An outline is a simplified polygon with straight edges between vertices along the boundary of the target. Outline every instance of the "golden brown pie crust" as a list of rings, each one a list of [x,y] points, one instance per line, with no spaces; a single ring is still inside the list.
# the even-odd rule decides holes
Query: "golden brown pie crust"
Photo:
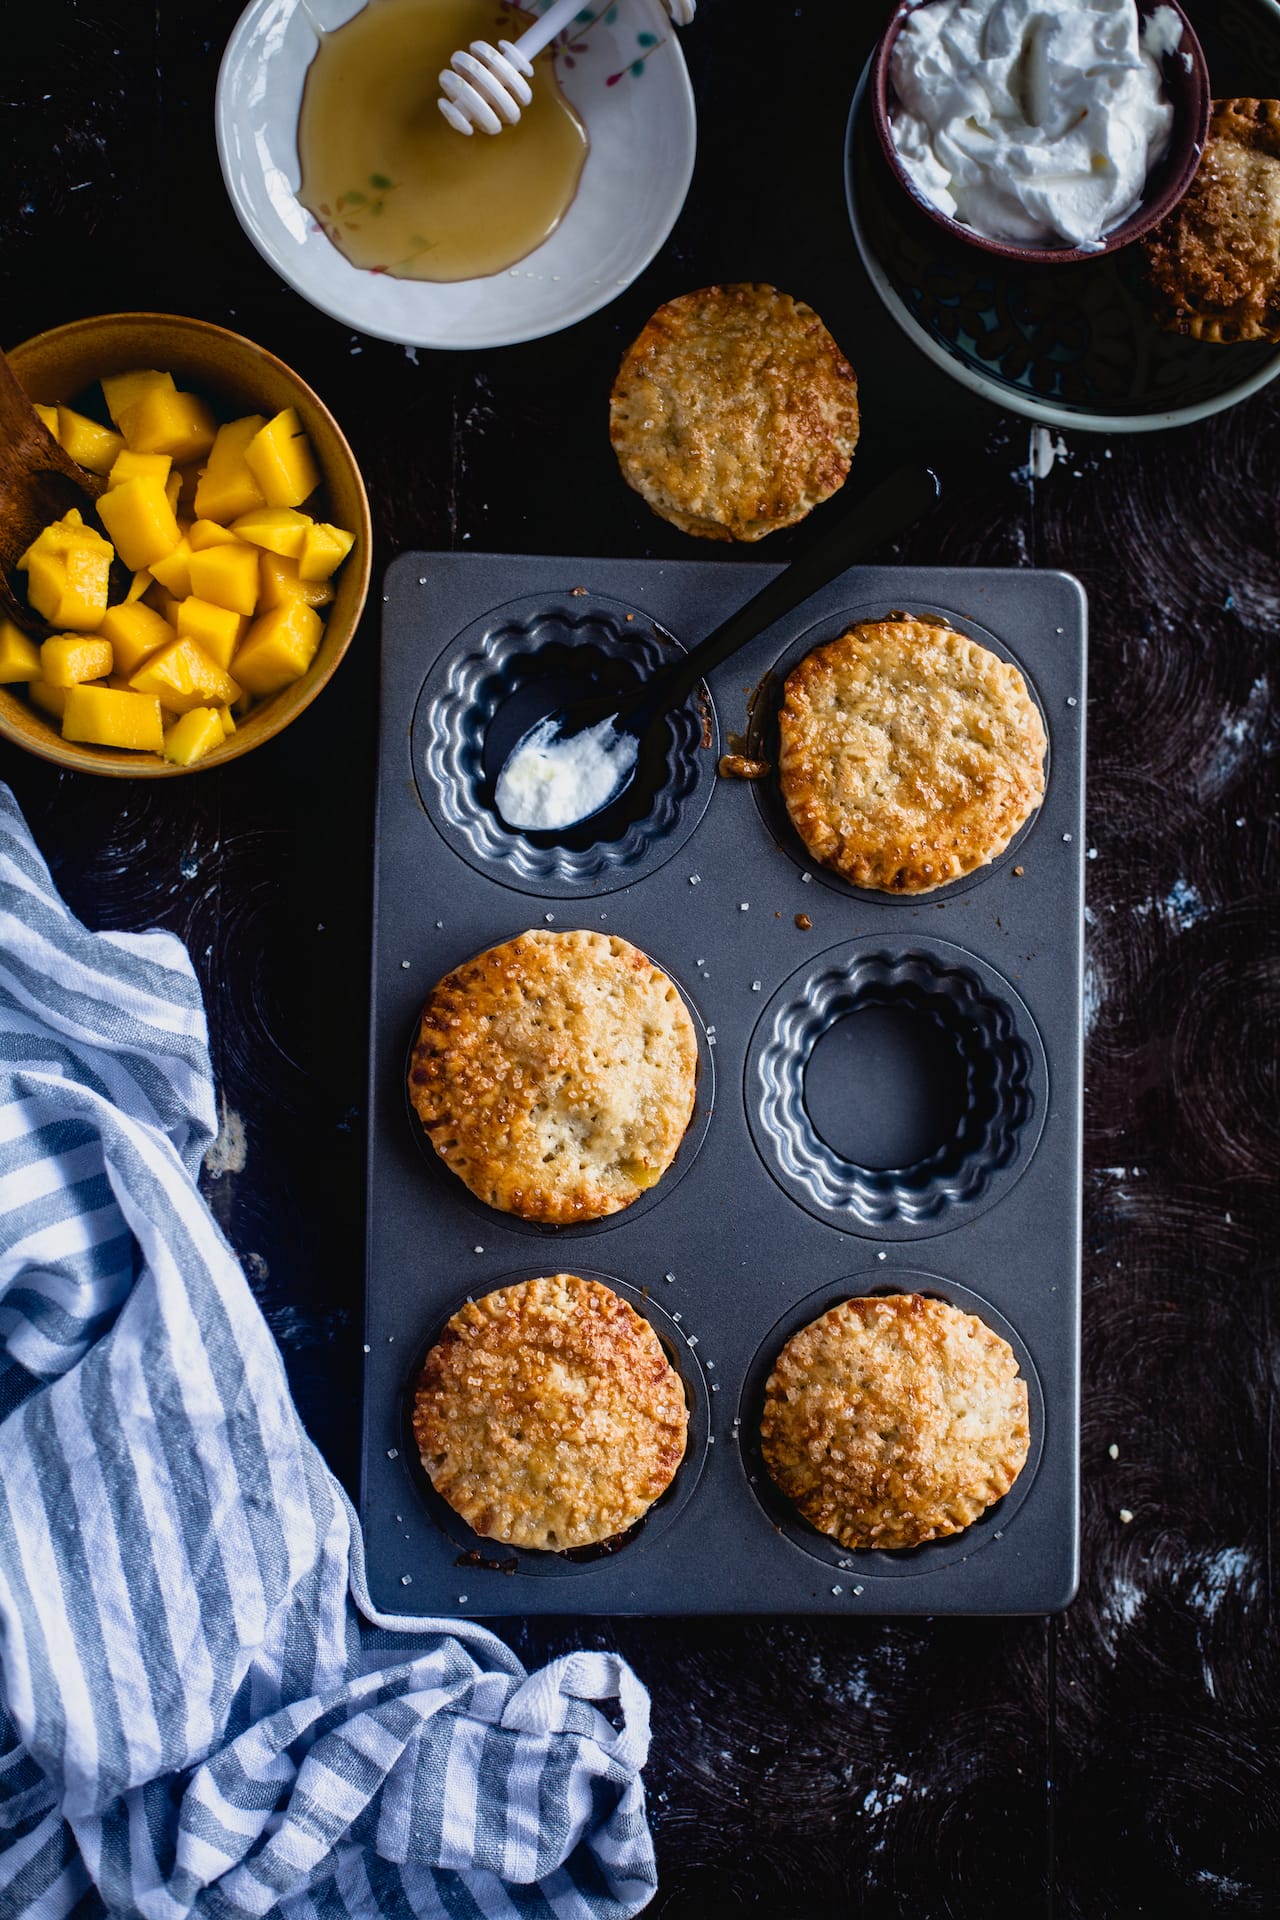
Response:
[[[711,286],[674,299],[657,310],[625,355],[612,390],[609,433],[624,476],[655,512],[692,535],[750,542],[799,520],[844,484],[859,432],[856,376],[819,318],[808,306],[766,284]]]
[[[903,893],[928,891],[991,861],[1006,845],[1043,798],[1046,739],[1041,716],[1017,669],[963,634],[906,616],[862,624],[806,656],[788,677],[780,717],[779,783],[791,820],[813,857],[860,887]]]
[[[683,1387],[650,1324],[609,1287],[563,1272],[506,1287],[469,1303],[453,1316],[429,1353],[415,1392],[412,1426],[423,1466],[438,1491],[478,1534],[515,1546],[561,1551],[609,1539],[635,1524],[671,1482],[685,1451],[688,1414]]]
[[[691,1016],[671,979],[623,938],[592,931],[535,929],[483,952],[443,978],[426,1000],[409,1068],[411,1102],[436,1151],[474,1193],[493,1208],[555,1225],[601,1217],[627,1206],[666,1172],[685,1132],[694,1104],[697,1045]]]
[[[1189,190],[1180,203],[1144,241],[1151,283],[1157,297],[1157,318],[1167,328],[1207,342],[1280,341],[1280,100],[1232,97],[1215,101],[1205,150]]]
[[[979,1319],[938,1300],[909,1294],[851,1299],[825,1313],[786,1342],[767,1384],[761,1430],[763,1455],[771,1477],[811,1524],[849,1548],[909,1548],[962,1530],[1011,1488],[1030,1449],[1027,1390],[1010,1346]]]

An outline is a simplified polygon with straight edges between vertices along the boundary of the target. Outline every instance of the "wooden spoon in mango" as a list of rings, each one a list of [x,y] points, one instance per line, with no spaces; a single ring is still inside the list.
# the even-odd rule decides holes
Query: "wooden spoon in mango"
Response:
[[[73,506],[89,514],[106,486],[105,478],[87,471],[70,458],[46,428],[12,371],[6,357],[0,351],[0,612],[26,631],[42,637],[52,631],[50,624],[31,608],[12,584],[17,562],[45,526],[60,519]]]

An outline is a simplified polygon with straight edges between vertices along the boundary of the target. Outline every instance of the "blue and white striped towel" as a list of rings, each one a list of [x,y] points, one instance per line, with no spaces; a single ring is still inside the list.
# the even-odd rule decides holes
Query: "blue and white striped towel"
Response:
[[[216,1122],[201,995],[183,945],[167,933],[89,934],[62,905],[8,788],[0,789],[0,1916],[316,1916],[556,1916],[558,1920],[623,1920],[650,1900],[656,1879],[639,1774],[648,1746],[648,1696],[616,1656],[577,1653],[531,1676],[493,1634],[466,1623],[377,1616],[365,1592],[360,1534],[348,1502],[299,1424],[276,1348],[237,1264],[197,1191],[196,1175]],[[591,1701],[615,1700],[619,1732]],[[388,1646],[388,1631],[413,1632],[414,1643]]]

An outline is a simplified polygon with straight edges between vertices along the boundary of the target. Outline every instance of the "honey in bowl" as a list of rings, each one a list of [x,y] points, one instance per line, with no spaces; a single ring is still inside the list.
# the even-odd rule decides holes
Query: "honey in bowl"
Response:
[[[299,120],[300,199],[352,265],[402,278],[446,282],[482,277],[508,268],[538,247],[558,225],[575,195],[587,151],[586,130],[557,85],[550,48],[534,59],[533,97],[517,123],[492,136],[479,131],[468,137],[449,126],[437,108],[439,72],[474,40],[518,39],[531,19],[497,0],[372,0],[342,28],[324,32],[307,76]]]

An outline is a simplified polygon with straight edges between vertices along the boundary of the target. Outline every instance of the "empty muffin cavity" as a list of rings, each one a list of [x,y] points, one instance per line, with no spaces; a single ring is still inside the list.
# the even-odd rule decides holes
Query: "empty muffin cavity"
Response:
[[[766,1006],[753,1036],[747,1064],[748,1117],[756,1147],[775,1178],[806,1210],[850,1232],[904,1239],[945,1231],[985,1209],[1009,1190],[1030,1159],[1043,1125],[1047,1088],[1044,1051],[1032,1017],[1010,985],[987,964],[959,947],[921,937],[891,941],[864,940],[831,950],[791,975]]]

